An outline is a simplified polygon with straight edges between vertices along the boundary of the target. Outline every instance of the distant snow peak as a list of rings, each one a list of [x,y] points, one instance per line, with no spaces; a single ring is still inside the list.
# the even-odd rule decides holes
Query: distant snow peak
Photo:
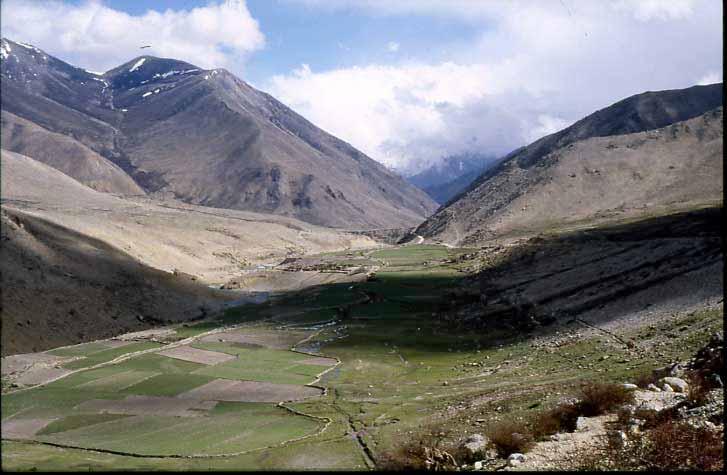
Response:
[[[145,62],[146,58],[142,58],[136,62],[129,70],[129,72],[133,72],[140,68],[143,64]]]

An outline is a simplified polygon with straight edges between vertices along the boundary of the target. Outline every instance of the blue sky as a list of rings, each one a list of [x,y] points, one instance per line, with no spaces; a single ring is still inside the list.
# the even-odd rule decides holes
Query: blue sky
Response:
[[[254,84],[263,84],[271,75],[287,73],[305,63],[315,70],[325,70],[371,63],[384,64],[396,63],[406,59],[423,58],[436,61],[447,60],[449,44],[456,41],[466,41],[477,36],[480,29],[477,25],[458,18],[433,16],[420,14],[400,15],[367,14],[355,8],[323,9],[301,3],[277,0],[247,0],[247,6],[251,14],[259,23],[266,40],[266,48],[248,57],[243,77]],[[204,6],[209,2],[197,0],[107,0],[106,5],[133,15],[140,15],[151,9],[162,11],[167,9],[184,10]],[[398,51],[390,51],[389,46],[392,42],[398,45]],[[76,0],[76,4],[84,2]]]
[[[2,35],[32,44],[72,64],[95,71],[106,71],[143,53],[184,60],[204,68],[223,67],[273,95],[323,129],[339,137],[391,168],[410,173],[439,162],[443,157],[472,151],[498,157],[628,96],[649,90],[673,89],[722,81],[722,1],[716,0],[172,0],[2,0]],[[153,45],[141,51],[140,43]]]

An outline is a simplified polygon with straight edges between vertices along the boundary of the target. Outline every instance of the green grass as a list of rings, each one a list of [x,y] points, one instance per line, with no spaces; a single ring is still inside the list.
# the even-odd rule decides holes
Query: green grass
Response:
[[[171,374],[188,374],[196,370],[204,367],[205,365],[197,363],[185,361],[151,353],[138,356],[114,365],[115,368],[124,369],[132,369],[142,371],[155,372]]]
[[[26,392],[3,395],[2,400],[2,415],[3,419],[16,415],[29,418],[38,417],[52,417],[65,416],[71,414],[75,406],[92,399],[119,399],[123,397],[117,393],[79,389],[73,388],[42,387]]]
[[[109,349],[92,353],[85,358],[64,364],[63,367],[67,369],[79,369],[88,367],[107,362],[126,354],[155,348],[159,348],[163,346],[162,344],[151,342],[137,342],[121,347]]]
[[[57,356],[71,357],[80,356],[88,356],[95,353],[109,349],[109,347],[101,343],[94,342],[60,348],[48,351],[46,353]]]
[[[423,261],[440,261],[464,251],[434,246],[413,246],[375,251],[371,257],[389,262],[392,267],[378,272],[376,281],[318,287],[286,296],[270,306],[242,307],[227,314],[229,321],[251,321],[298,309],[301,313],[278,320],[303,325],[335,318],[335,308],[361,299],[361,289],[383,296],[384,302],[351,307],[353,319],[338,327],[346,337],[338,340],[333,327],[324,329],[316,340],[322,343],[323,354],[340,358],[343,364],[325,375],[322,384],[330,387],[326,395],[289,405],[295,409],[333,420],[323,436],[239,457],[206,460],[162,459],[136,459],[3,443],[13,454],[3,458],[3,468],[124,469],[207,469],[363,468],[360,450],[348,434],[350,422],[375,451],[382,451],[437,419],[454,431],[485,430],[472,424],[472,419],[527,418],[575,391],[583,381],[626,382],[647,369],[664,365],[670,358],[688,356],[708,339],[709,333],[722,328],[721,311],[707,311],[622,335],[640,343],[668,331],[677,332],[686,325],[690,329],[664,357],[649,351],[638,357],[607,335],[572,340],[555,349],[534,348],[526,337],[502,331],[459,332],[435,324],[430,314],[451,289],[461,287],[463,275],[450,264],[423,265]],[[320,425],[316,420],[293,415],[271,404],[220,402],[205,416],[190,418],[153,416],[127,418],[83,425],[84,416],[72,408],[84,400],[99,398],[121,398],[128,394],[173,396],[216,378],[254,380],[278,383],[307,384],[326,367],[300,364],[307,356],[284,350],[243,347],[221,342],[197,343],[193,347],[237,355],[241,358],[211,367],[151,354],[137,357],[110,367],[78,373],[54,383],[45,392],[38,388],[3,401],[3,416],[14,413],[68,416],[52,424],[67,424],[68,429],[43,435],[49,440],[150,454],[232,452],[269,445],[317,430]],[[181,330],[188,337],[215,328],[217,322],[203,322]],[[113,381],[130,380],[142,373],[156,375],[115,392]],[[474,399],[480,403],[453,413],[445,409]],[[260,331],[260,325],[248,326],[250,333]],[[431,415],[449,413],[441,420]],[[581,329],[575,324],[567,329]]]
[[[431,245],[413,245],[396,248],[386,249],[371,253],[372,258],[384,260],[392,267],[401,266],[420,266],[425,261],[433,261],[447,258],[448,254],[448,250],[445,246]]]
[[[114,450],[153,455],[180,454],[184,455],[232,453],[259,448],[311,433],[318,429],[320,422],[301,416],[292,415],[280,409],[274,414],[269,407],[261,407],[260,411],[246,411],[240,414],[230,413],[217,417],[172,417],[158,416],[130,417],[65,431],[61,433],[39,436],[39,440],[93,448]]]
[[[213,380],[215,378],[193,374],[159,374],[127,388],[122,391],[127,394],[154,396],[166,396],[171,397],[203,385]]]
[[[81,414],[68,416],[52,422],[47,426],[37,433],[39,435],[48,435],[90,426],[131,416],[120,414],[112,414],[102,413],[100,414]]]
[[[203,375],[215,378],[245,380],[267,382],[283,384],[299,384],[303,385],[311,382],[313,378],[304,374],[294,373],[292,366],[288,368],[278,368],[272,369],[268,368],[266,364],[259,365],[244,361],[235,360],[199,370],[195,374]]]
[[[176,336],[182,339],[192,337],[219,327],[220,326],[219,322],[214,321],[210,321],[191,325],[182,325],[174,329]]]

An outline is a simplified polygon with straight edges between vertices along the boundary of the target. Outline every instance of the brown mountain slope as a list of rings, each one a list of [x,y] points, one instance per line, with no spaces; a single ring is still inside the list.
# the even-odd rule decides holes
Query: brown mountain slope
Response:
[[[198,207],[171,200],[159,201],[144,197],[122,198],[94,191],[53,168],[27,157],[2,150],[0,175],[3,207],[35,216],[111,245],[131,255],[147,265],[167,271],[178,269],[208,282],[222,283],[240,274],[241,268],[253,267],[259,263],[279,262],[288,256],[370,246],[375,243],[370,239],[316,226],[290,218],[239,211]]]
[[[105,243],[36,217],[3,208],[1,213],[2,247],[0,251],[0,265],[2,284],[2,355],[37,351],[72,343],[116,335],[121,333],[143,329],[161,321],[181,321],[199,317],[219,306],[224,296],[204,286],[143,265],[128,255]]]
[[[2,60],[2,93],[3,109],[54,132],[70,136],[121,167],[147,192],[163,192],[187,203],[284,215],[327,226],[354,228],[388,228],[414,226],[436,208],[436,204],[423,192],[346,143],[324,132],[270,96],[253,88],[223,69],[206,71],[181,61],[146,56],[137,58],[98,77],[51,57],[40,50],[3,39],[3,45],[10,48],[7,58]]]
[[[506,233],[529,233],[589,220],[598,221],[625,214],[639,214],[653,212],[655,208],[684,207],[721,200],[723,191],[723,117],[721,107],[699,117],[648,132],[607,137],[596,137],[577,142],[546,155],[534,166],[524,169],[514,160],[506,162],[499,172],[485,180],[482,184],[439,212],[420,227],[418,233],[438,240],[470,243]]]
[[[144,194],[143,190],[119,167],[81,143],[67,136],[49,131],[33,123],[6,111],[2,111],[1,119],[2,129],[2,148],[28,156],[57,169],[65,174],[98,191],[129,195]]]

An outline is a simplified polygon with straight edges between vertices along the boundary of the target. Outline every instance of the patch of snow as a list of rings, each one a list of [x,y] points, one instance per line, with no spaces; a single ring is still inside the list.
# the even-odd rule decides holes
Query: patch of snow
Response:
[[[147,92],[143,94],[142,97],[143,98],[148,96],[152,94],[152,92]]]
[[[101,76],[105,73],[92,71],[90,70],[84,69],[84,71],[93,75],[100,76]]]
[[[10,52],[12,51],[10,47],[9,43],[3,40],[0,44],[0,58],[4,60],[8,57]]]
[[[16,43],[28,49],[30,49],[38,53],[42,53],[39,49],[31,45],[22,42],[18,42]]]
[[[128,112],[128,109],[121,109],[122,112]]]
[[[206,80],[210,79],[209,78],[209,75],[205,75],[204,78]]]
[[[199,69],[191,69],[187,70],[172,70],[165,73],[158,73],[153,76],[153,78],[162,78],[162,79],[175,75],[182,74],[186,74],[192,72],[199,71]]]
[[[101,82],[106,86],[108,86],[108,84],[104,79],[96,78],[92,78],[93,80]]]
[[[158,88],[153,91],[154,94],[158,94],[160,91],[160,89]]]
[[[129,72],[133,72],[140,68],[143,64],[145,62],[146,58],[142,58],[136,62],[129,70]]]

